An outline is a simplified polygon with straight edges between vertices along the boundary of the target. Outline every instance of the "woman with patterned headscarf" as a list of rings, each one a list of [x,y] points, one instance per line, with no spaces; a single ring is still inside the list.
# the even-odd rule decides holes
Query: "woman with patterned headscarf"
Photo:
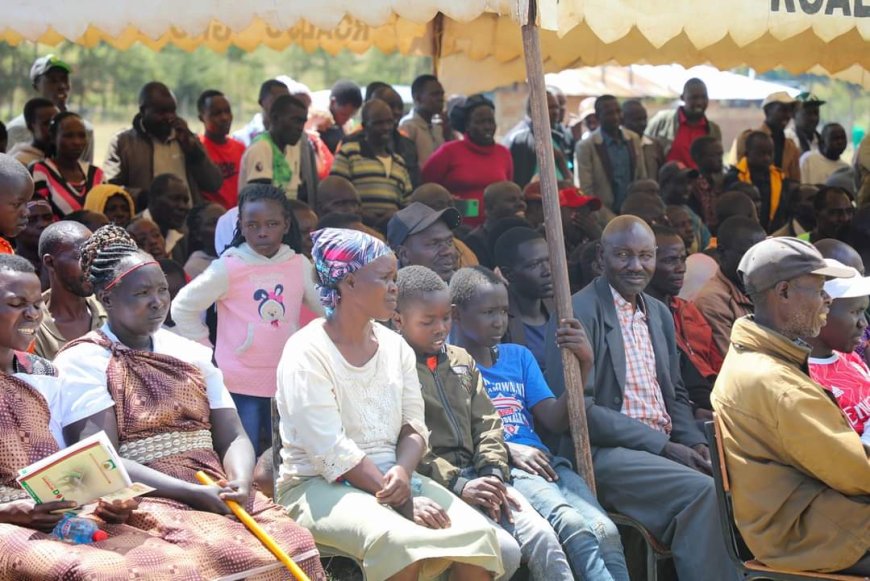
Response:
[[[338,549],[362,561],[368,579],[431,579],[451,568],[452,579],[481,580],[503,573],[496,533],[482,517],[443,488],[414,472],[427,447],[428,435],[414,352],[399,335],[374,321],[390,319],[397,302],[397,262],[388,246],[359,230],[325,229],[312,233],[314,258],[320,296],[327,318],[315,320],[288,340],[278,370],[277,402],[281,418],[280,430],[283,446],[276,498],[298,523],[310,530],[318,543]]]

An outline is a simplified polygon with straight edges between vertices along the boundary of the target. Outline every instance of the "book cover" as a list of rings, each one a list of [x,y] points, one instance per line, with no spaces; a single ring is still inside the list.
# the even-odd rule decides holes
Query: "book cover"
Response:
[[[131,485],[132,483],[114,447],[104,432],[100,432],[41,460],[19,471],[17,480],[24,490],[38,503],[57,501],[73,501],[80,505],[88,504],[103,496],[113,494]]]

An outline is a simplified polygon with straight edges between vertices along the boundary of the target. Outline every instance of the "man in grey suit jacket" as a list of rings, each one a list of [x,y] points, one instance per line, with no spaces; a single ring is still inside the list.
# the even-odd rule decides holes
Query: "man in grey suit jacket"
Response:
[[[728,558],[719,528],[716,499],[704,436],[695,422],[688,396],[680,375],[679,359],[672,316],[663,303],[643,293],[655,270],[655,236],[641,218],[620,215],[605,227],[599,258],[605,273],[573,297],[574,314],[582,322],[594,350],[594,365],[585,380],[586,410],[599,498],[605,507],[636,519],[672,549],[679,579],[734,580],[737,574]],[[554,329],[550,329],[546,353],[548,382],[556,395],[564,391],[564,379]],[[560,454],[571,454],[569,438],[563,438]]]

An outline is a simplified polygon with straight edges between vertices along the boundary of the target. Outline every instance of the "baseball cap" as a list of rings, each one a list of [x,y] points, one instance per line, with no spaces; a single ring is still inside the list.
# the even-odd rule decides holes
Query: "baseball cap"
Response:
[[[763,240],[750,248],[739,263],[738,271],[743,281],[747,294],[759,293],[772,288],[781,281],[787,281],[806,274],[812,274],[835,278],[850,278],[855,276],[856,271],[832,259],[825,259],[813,245],[805,241],[789,237],[777,237]]]
[[[666,163],[659,169],[658,178],[659,185],[663,185],[673,179],[678,175],[683,174],[692,179],[698,178],[699,174],[698,170],[689,167],[679,161],[671,161]]]
[[[826,101],[819,99],[815,94],[805,91],[798,94],[795,98],[800,103],[807,105],[814,105],[818,106],[825,105]]]
[[[853,272],[853,276],[849,278],[837,278],[829,280],[825,284],[825,290],[832,299],[851,298],[870,296],[870,277],[861,276],[860,272],[854,268],[842,265]]]
[[[37,59],[32,66],[30,73],[31,82],[35,82],[38,78],[46,73],[53,68],[59,68],[69,73],[73,72],[71,66],[59,58],[52,54],[50,54]]]
[[[459,212],[456,208],[450,207],[440,211],[435,210],[419,202],[414,202],[394,214],[389,221],[387,227],[387,239],[390,247],[395,248],[401,245],[408,237],[424,230],[441,219],[452,231],[461,224],[461,217]]]
[[[765,98],[762,104],[762,108],[764,108],[768,105],[774,103],[781,103],[790,105],[797,103],[796,99],[784,91],[779,91],[770,94]]]
[[[525,201],[541,201],[543,198],[541,190],[541,184],[539,180],[535,179],[527,184],[523,190],[523,194]]]
[[[559,206],[569,208],[577,208],[589,206],[591,210],[596,211],[600,209],[602,205],[601,201],[598,197],[584,195],[579,188],[572,187],[559,189]]]

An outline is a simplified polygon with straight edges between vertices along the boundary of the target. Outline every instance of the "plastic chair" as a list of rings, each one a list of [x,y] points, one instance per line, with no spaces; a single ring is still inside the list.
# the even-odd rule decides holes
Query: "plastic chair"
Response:
[[[673,558],[672,552],[648,530],[638,521],[627,516],[617,513],[608,513],[608,515],[617,526],[633,529],[640,534],[644,541],[645,548],[646,576],[647,581],[658,581],[660,563],[669,560]]]
[[[838,574],[831,574],[811,572],[789,572],[771,568],[756,560],[741,537],[734,520],[731,488],[725,458],[721,435],[721,429],[718,418],[714,416],[714,420],[705,423],[705,432],[710,450],[712,467],[719,511],[719,521],[729,556],[737,568],[743,579],[775,581],[796,581],[819,580],[842,581],[867,581],[867,577]]]

